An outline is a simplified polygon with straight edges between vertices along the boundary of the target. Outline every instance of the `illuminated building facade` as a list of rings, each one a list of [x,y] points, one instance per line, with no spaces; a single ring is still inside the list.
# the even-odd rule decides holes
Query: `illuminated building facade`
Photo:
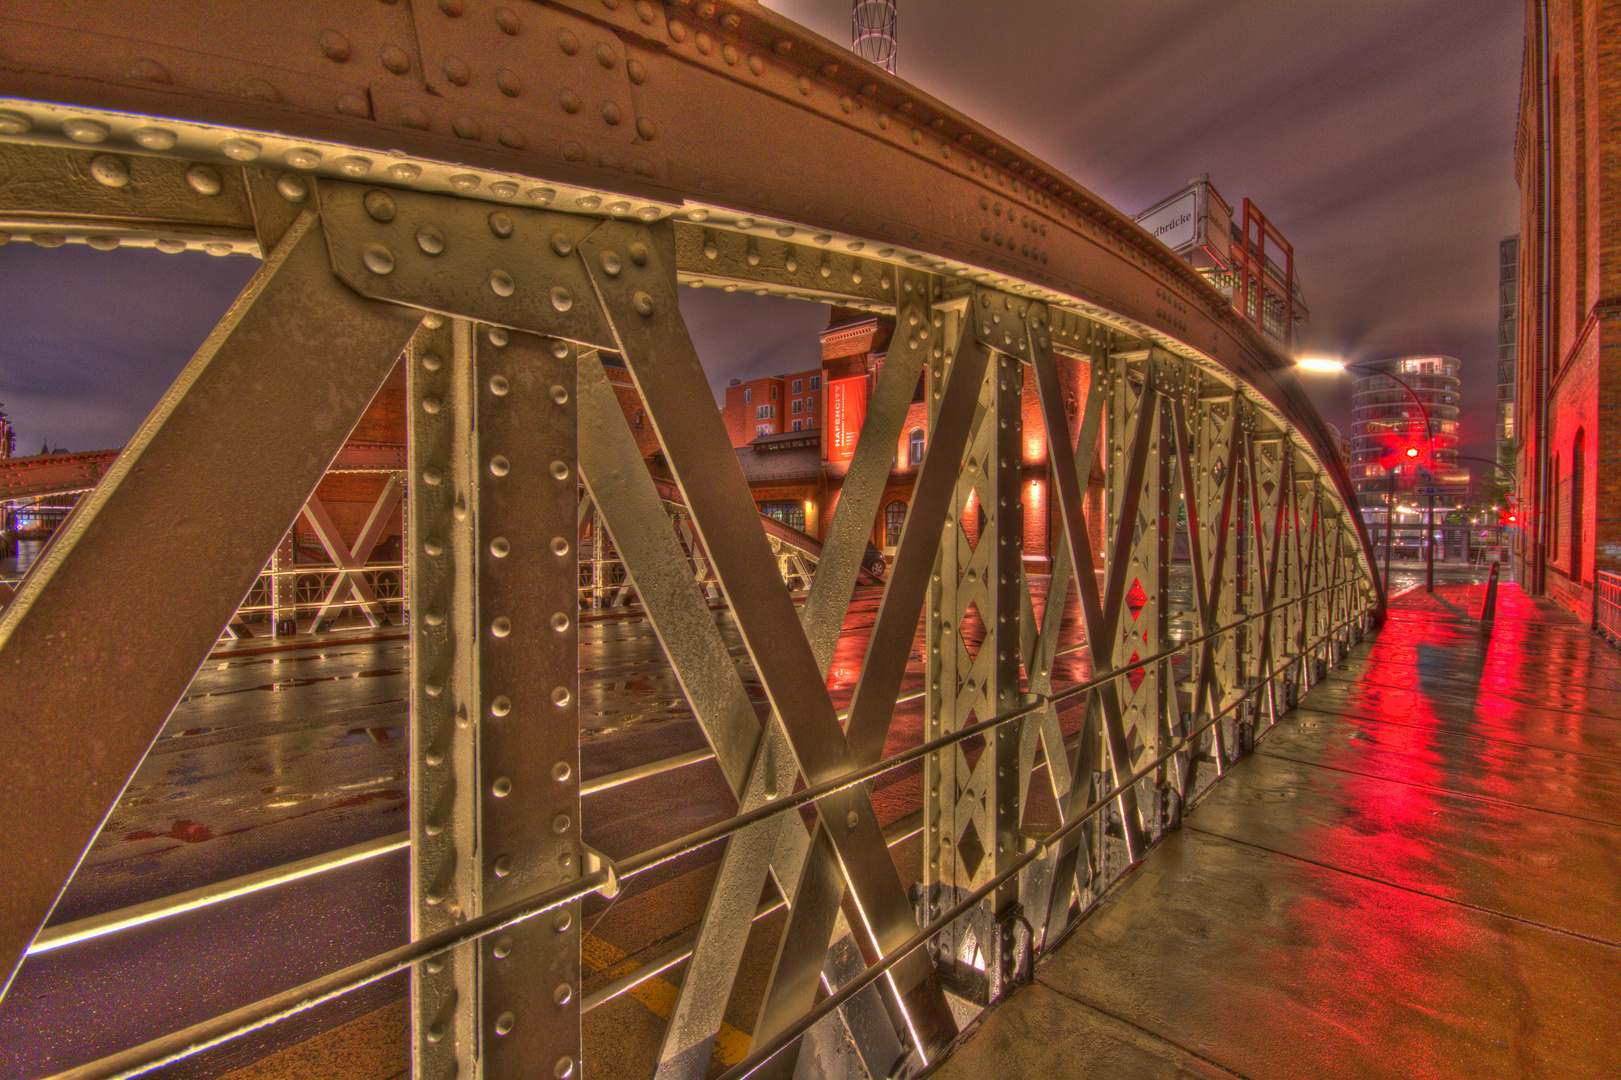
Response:
[[[1613,148],[1621,137],[1621,26],[1615,4],[1596,0],[1528,0],[1515,163],[1521,198],[1517,317],[1516,478],[1520,530],[1516,552],[1516,578],[1532,594],[1544,594],[1587,619],[1593,618],[1596,581],[1601,573],[1621,571],[1621,426],[1615,419],[1621,406],[1621,216],[1616,207],[1617,161]]]
[[[1460,381],[1460,361],[1449,356],[1406,356],[1358,364],[1353,383],[1350,473],[1367,521],[1379,532],[1384,529],[1391,473],[1395,475],[1397,499],[1396,525],[1399,538],[1404,524],[1420,529],[1413,540],[1422,543],[1422,523],[1433,494],[1438,518],[1461,508],[1469,498],[1470,472],[1457,466]],[[1425,431],[1426,413],[1431,430]]]

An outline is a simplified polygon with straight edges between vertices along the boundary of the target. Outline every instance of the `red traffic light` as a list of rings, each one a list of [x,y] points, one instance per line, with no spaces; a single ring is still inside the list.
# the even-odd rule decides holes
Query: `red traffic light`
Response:
[[[1417,459],[1420,453],[1419,449],[1415,446],[1409,446],[1404,450],[1404,455],[1410,459]]]

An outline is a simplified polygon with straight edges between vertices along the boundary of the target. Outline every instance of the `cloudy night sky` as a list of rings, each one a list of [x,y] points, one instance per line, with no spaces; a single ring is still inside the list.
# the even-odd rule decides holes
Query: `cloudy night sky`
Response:
[[[1522,0],[1238,0],[1018,0],[997,4],[942,0],[901,0],[899,75],[1007,136],[1126,213],[1137,213],[1205,171],[1230,204],[1252,198],[1290,240],[1312,318],[1303,331],[1305,351],[1361,360],[1412,352],[1441,352],[1464,360],[1462,452],[1491,457],[1495,392],[1497,244],[1518,228],[1513,152],[1523,33]],[[0,401],[18,429],[18,452],[35,454],[43,441],[81,451],[121,446],[256,268],[250,259],[10,244],[0,248]],[[683,289],[682,305],[714,383],[815,366],[827,310],[815,304]],[[849,41],[849,0],[774,0],[768,5],[837,42]],[[1309,385],[1326,417],[1348,431],[1349,379],[1318,375]]]

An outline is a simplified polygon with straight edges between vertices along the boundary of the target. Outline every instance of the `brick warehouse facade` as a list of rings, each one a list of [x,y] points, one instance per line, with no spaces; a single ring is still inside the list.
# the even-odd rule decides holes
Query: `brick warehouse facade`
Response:
[[[1516,416],[1516,467],[1521,531],[1516,549],[1517,577],[1529,590],[1546,595],[1590,620],[1597,573],[1621,571],[1621,272],[1621,120],[1621,7],[1605,0],[1529,0],[1515,159],[1521,199]]]
[[[847,447],[836,446],[839,410],[852,407],[862,414],[882,372],[893,327],[892,319],[833,306],[828,328],[821,333],[822,367],[815,371],[734,383],[726,388],[722,413],[758,507],[765,513],[823,540],[848,467]],[[1024,460],[1021,471],[1021,496],[1024,507],[1024,555],[1027,567],[1037,573],[1049,571],[1060,518],[1052,502],[1045,427],[1033,378],[1025,383],[1021,406],[1024,429]],[[926,403],[930,390],[926,374],[919,382],[896,445],[893,468],[869,539],[886,554],[893,554],[929,435]],[[1089,373],[1086,363],[1059,356],[1060,378],[1069,389],[1066,407],[1074,424],[1085,404]],[[771,418],[757,414],[763,403],[785,407],[774,412],[792,419],[796,384],[819,387],[814,410],[807,404],[802,414],[815,420],[796,432],[787,424],[768,427]],[[1095,470],[1089,482],[1086,509],[1094,550],[1102,551],[1102,473]]]

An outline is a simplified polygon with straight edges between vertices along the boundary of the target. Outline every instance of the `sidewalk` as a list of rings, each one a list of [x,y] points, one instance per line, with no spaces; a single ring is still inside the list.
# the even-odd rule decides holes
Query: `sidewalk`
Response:
[[[933,1075],[944,1078],[1029,1077],[1468,1078],[1621,1077],[1621,678],[1621,656],[1565,612],[1504,585],[1492,638],[1479,635],[1480,586],[1440,585],[1436,596],[1411,592],[1394,602],[1389,622],[1266,737],[1039,970],[1036,981],[986,1016],[980,1030]]]

